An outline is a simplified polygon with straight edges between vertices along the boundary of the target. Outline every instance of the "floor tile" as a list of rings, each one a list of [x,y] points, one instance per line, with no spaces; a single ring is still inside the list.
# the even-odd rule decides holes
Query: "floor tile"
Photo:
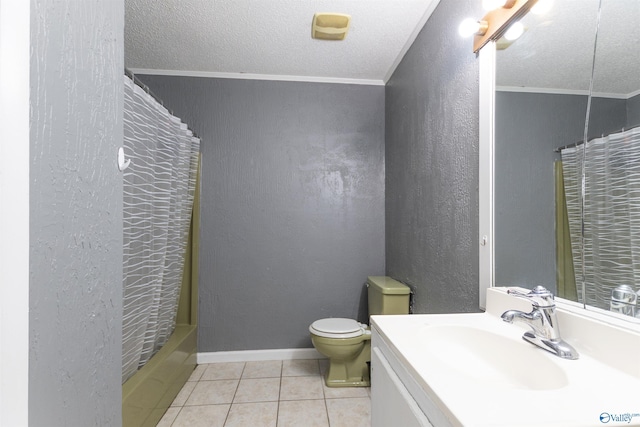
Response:
[[[228,363],[221,363],[209,364],[204,372],[201,377],[200,381],[213,380],[240,379],[245,365],[244,362],[232,362]]]
[[[327,410],[331,427],[371,427],[371,422],[370,415],[371,407],[369,398],[348,398],[346,399],[326,399]]]
[[[219,380],[215,381],[201,381],[197,383],[184,406],[201,405],[210,405],[227,403],[231,403],[232,401],[238,385],[239,380]]]
[[[181,409],[181,407],[172,407],[168,408],[164,415],[158,423],[156,427],[171,427],[172,424],[176,418]]]
[[[283,377],[298,376],[307,376],[320,375],[318,360],[314,359],[304,360],[289,360],[283,361],[283,365],[282,374]]]
[[[319,362],[320,374],[324,376],[324,375],[327,371],[329,366],[329,360],[327,359],[320,359]]]
[[[281,376],[282,368],[282,361],[277,360],[275,361],[265,361],[247,362],[243,373],[241,378],[272,378]]]
[[[186,402],[188,398],[197,384],[197,382],[192,382],[190,381],[185,384],[172,403],[171,406],[183,406]]]
[[[350,398],[369,397],[368,391],[370,387],[328,387],[324,381],[322,381],[324,395],[326,399],[333,398]]]
[[[191,377],[187,380],[190,381],[199,381],[202,375],[206,369],[208,365],[207,364],[203,364],[201,365],[197,365],[196,367],[190,376]]]
[[[278,401],[279,397],[280,383],[280,378],[260,378],[256,379],[241,379],[233,402],[236,403],[261,402],[274,401]]]
[[[281,385],[280,400],[294,400],[317,399],[323,399],[324,397],[322,386],[322,378],[319,376],[303,376],[301,377],[283,377]]]
[[[329,423],[325,404],[325,400],[298,400],[294,401],[281,401],[279,405],[278,416],[278,422],[277,427],[329,427]]]
[[[198,365],[159,423],[158,427],[201,427],[267,426],[272,427],[370,427],[370,387],[329,388],[321,375],[327,371],[328,359],[308,360],[241,362],[230,362]]]
[[[224,427],[275,427],[276,425],[278,410],[278,402],[258,402],[256,403],[236,403],[232,404],[227,420]]]
[[[230,404],[224,405],[185,406],[181,409],[172,426],[173,427],[223,427],[229,410]]]

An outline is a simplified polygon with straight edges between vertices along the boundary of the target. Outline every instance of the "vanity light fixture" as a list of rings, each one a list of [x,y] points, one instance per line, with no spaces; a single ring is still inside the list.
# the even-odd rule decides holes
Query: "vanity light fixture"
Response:
[[[483,3],[488,7],[493,7],[497,5],[498,8],[490,11],[480,20],[475,22],[474,26],[472,26],[473,20],[466,20],[459,26],[459,33],[467,36],[474,35],[473,53],[477,53],[488,41],[500,39],[507,31],[512,24],[520,20],[539,0],[484,0]]]
[[[459,26],[458,30],[461,37],[466,38],[471,36],[475,34],[485,34],[488,28],[488,23],[485,21],[477,21],[472,18],[468,18],[463,20]]]
[[[518,21],[513,23],[504,34],[504,38],[509,41],[514,41],[516,40],[523,35],[525,29],[522,23]]]
[[[504,36],[496,41],[496,50],[502,50],[506,49],[509,47],[519,38],[527,31],[527,28],[519,21],[511,25],[511,26],[507,31]]]

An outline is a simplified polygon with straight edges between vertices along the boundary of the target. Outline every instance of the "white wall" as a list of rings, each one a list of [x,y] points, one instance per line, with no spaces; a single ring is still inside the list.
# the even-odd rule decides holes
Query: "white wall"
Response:
[[[22,426],[28,423],[29,327],[29,6],[29,1],[0,0],[0,425]]]
[[[29,75],[30,1],[0,0],[0,425],[13,426],[23,426],[28,424],[28,371],[29,237]]]

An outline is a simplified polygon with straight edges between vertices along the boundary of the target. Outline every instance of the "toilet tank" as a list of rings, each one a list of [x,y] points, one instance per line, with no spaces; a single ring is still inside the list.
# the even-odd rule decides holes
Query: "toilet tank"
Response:
[[[369,276],[367,280],[369,315],[405,314],[409,314],[409,302],[410,288],[407,286],[389,277],[383,276]]]

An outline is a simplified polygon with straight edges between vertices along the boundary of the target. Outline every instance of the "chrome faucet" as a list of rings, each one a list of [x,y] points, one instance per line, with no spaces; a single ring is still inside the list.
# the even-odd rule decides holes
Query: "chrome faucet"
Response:
[[[503,321],[510,323],[517,322],[522,322],[530,326],[533,331],[524,332],[523,339],[556,355],[562,358],[574,360],[579,358],[578,352],[570,345],[561,339],[559,331],[555,309],[555,304],[552,293],[542,286],[538,286],[526,293],[515,290],[508,290],[507,292],[516,296],[524,298],[530,301],[533,307],[532,311],[528,313],[516,310],[509,310],[503,313],[501,317]]]

